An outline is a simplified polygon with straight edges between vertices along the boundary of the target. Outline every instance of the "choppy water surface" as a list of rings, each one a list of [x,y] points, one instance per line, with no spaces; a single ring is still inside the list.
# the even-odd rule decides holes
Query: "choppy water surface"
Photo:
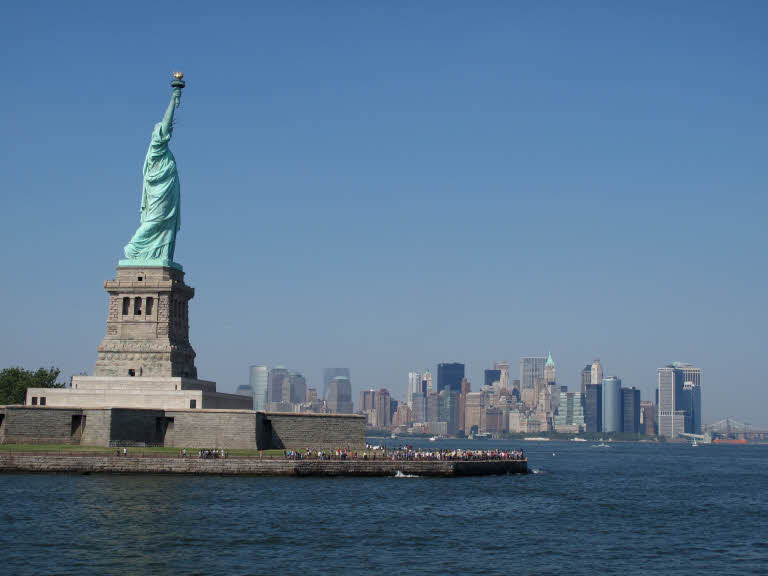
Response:
[[[537,474],[518,476],[447,479],[405,478],[356,479],[71,475],[0,475],[0,574],[278,574],[337,573],[512,574],[640,574],[767,574],[768,566],[768,446],[711,446],[616,444],[609,448],[593,448],[591,442],[495,442],[441,441],[441,447],[524,447]]]

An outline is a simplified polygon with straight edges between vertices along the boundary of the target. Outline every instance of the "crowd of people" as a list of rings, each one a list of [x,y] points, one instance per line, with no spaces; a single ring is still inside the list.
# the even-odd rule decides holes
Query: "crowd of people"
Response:
[[[198,458],[203,459],[222,459],[226,458],[226,452],[222,449],[205,449],[198,451]],[[185,457],[186,455],[186,449],[183,449],[182,456]]]
[[[434,461],[453,460],[525,460],[524,449],[511,450],[431,450],[415,449],[411,446],[401,446],[395,449],[379,448],[375,450],[373,446],[367,445],[365,450],[359,451],[346,449],[326,450],[319,450],[308,448],[304,451],[283,450],[283,458],[290,460],[302,460],[306,459],[321,460],[379,460],[430,460]]]

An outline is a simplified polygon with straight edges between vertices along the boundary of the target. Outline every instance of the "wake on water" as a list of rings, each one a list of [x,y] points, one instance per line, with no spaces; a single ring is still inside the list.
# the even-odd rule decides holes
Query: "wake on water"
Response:
[[[395,475],[394,477],[397,478],[415,478],[419,477],[418,475],[406,474],[405,475],[402,471],[398,470]]]

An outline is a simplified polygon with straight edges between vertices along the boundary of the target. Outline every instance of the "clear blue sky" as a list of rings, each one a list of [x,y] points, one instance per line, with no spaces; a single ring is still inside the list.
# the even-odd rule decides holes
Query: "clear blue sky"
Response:
[[[768,377],[761,367],[768,338],[766,243],[768,3],[762,2],[347,2],[174,3],[18,2],[5,5],[0,23],[0,192],[2,196],[0,365],[59,365],[65,375],[92,370],[105,327],[107,297],[103,289],[138,223],[142,163],[152,128],[168,105],[170,72],[182,69],[187,83],[172,144],[182,181],[183,217],[176,255],[197,295],[191,306],[191,336],[201,377],[216,380],[225,392],[246,381],[249,363],[283,364],[306,372],[310,386],[320,386],[324,366],[350,366],[357,405],[357,389],[386,386],[402,399],[409,369],[431,368],[443,361],[464,361],[475,387],[495,360],[509,360],[515,370],[521,355],[554,353],[562,383],[574,387],[582,365],[599,356],[607,371],[652,398],[657,367],[675,359],[701,366],[705,422],[727,416],[767,425]]]

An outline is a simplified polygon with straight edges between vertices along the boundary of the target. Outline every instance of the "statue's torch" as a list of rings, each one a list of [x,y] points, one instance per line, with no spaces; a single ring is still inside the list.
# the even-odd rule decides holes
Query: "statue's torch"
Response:
[[[172,75],[174,76],[174,80],[172,80],[171,85],[175,94],[177,95],[176,104],[176,108],[180,107],[179,106],[181,94],[181,90],[185,87],[185,83],[183,79],[184,74],[180,72],[176,72]]]

